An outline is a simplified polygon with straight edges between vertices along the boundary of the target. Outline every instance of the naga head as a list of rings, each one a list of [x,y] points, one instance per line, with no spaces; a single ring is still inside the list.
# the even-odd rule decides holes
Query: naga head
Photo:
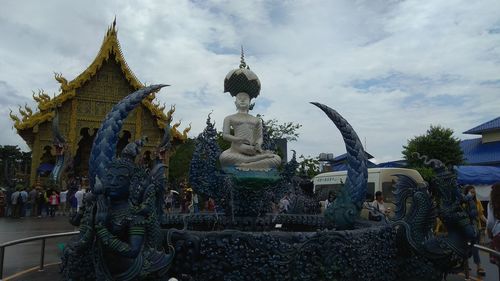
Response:
[[[456,200],[454,194],[457,187],[457,183],[456,176],[453,171],[444,164],[441,160],[437,159],[431,159],[426,155],[420,155],[417,151],[411,154],[421,160],[422,160],[425,165],[433,169],[435,176],[429,181],[430,190],[433,194],[438,195],[441,199],[450,204]]]

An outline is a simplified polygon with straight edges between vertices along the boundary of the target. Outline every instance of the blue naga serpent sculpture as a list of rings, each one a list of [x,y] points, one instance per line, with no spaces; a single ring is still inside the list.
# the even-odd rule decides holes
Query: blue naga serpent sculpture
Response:
[[[164,165],[157,162],[151,170],[136,164],[135,159],[146,139],[138,140],[127,145],[123,150],[119,158],[115,158],[118,135],[122,127],[123,121],[134,108],[149,94],[160,89],[166,85],[153,85],[141,89],[131,94],[115,105],[100,127],[93,145],[89,162],[91,185],[91,192],[84,197],[85,206],[80,223],[80,233],[78,239],[66,247],[63,257],[62,270],[65,280],[118,280],[122,281],[137,280],[164,280],[174,254],[170,249],[165,249],[161,232],[160,223],[162,211],[162,196],[165,186]],[[163,140],[158,148],[160,152],[168,148],[170,137],[167,127]]]
[[[347,178],[344,186],[334,202],[325,212],[325,217],[328,223],[333,225],[338,229],[352,229],[356,220],[359,216],[361,210],[366,196],[366,190],[368,173],[366,163],[366,157],[360,140],[356,133],[349,123],[336,111],[325,105],[314,102],[312,104],[321,109],[333,122],[340,132],[344,140],[347,151]]]
[[[405,280],[419,280],[424,277],[428,280],[442,280],[444,274],[451,271],[461,271],[464,260],[470,255],[470,247],[466,244],[473,241],[477,234],[476,230],[470,220],[469,216],[462,206],[465,199],[459,191],[454,173],[449,170],[439,160],[433,159],[425,163],[433,165],[436,175],[429,184],[425,183],[420,185],[411,178],[405,175],[397,175],[398,179],[395,192],[396,204],[395,217],[389,221],[397,231],[400,249],[400,266],[408,270],[401,271],[401,278]],[[440,218],[447,230],[447,235],[438,236],[433,233],[432,229],[436,222],[436,218]]]
[[[460,194],[454,173],[449,170],[441,161],[416,154],[419,158],[423,160],[425,165],[431,165],[437,174],[430,183],[419,185],[411,178],[405,175],[394,175],[399,177],[395,187],[396,209],[394,217],[385,221],[397,232],[398,258],[397,265],[399,280],[441,280],[444,274],[451,271],[459,271],[470,252],[466,242],[473,240],[477,233],[462,205],[464,198]],[[367,179],[366,157],[360,141],[354,130],[349,124],[339,113],[325,105],[317,103],[312,103],[325,112],[341,132],[347,149],[348,173],[345,185],[340,194],[334,202],[325,212],[325,219],[337,229],[352,229],[365,199]],[[432,230],[438,216],[448,231],[447,236],[435,236]]]
[[[53,147],[54,146],[56,153],[56,162],[52,171],[51,170],[50,179],[56,183],[58,183],[62,175],[67,169],[71,167],[72,162],[70,154],[69,155],[68,145],[65,139],[62,135],[59,129],[59,115],[56,110],[55,115],[52,121]]]

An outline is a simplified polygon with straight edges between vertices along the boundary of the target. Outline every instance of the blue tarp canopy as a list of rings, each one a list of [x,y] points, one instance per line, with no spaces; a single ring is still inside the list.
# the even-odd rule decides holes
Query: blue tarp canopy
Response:
[[[479,184],[490,185],[500,181],[500,167],[484,166],[456,166],[455,169],[457,173],[457,179],[459,184]]]
[[[54,167],[55,166],[49,163],[43,163],[38,167],[37,171],[39,174],[50,173],[53,169]]]
[[[407,166],[407,161],[405,160],[397,160],[395,161],[385,162],[377,164],[377,167],[382,168],[406,168]]]

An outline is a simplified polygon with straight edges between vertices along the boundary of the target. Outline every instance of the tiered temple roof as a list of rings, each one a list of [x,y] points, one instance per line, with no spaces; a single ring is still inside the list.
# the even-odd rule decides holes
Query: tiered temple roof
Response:
[[[38,111],[34,113],[32,109],[26,105],[19,108],[20,117],[11,112],[10,117],[14,122],[14,126],[23,139],[30,145],[33,141],[30,131],[36,126],[45,122],[49,122],[55,117],[55,110],[63,104],[73,99],[77,93],[76,89],[81,87],[92,78],[96,75],[106,61],[113,58],[119,66],[125,78],[134,90],[144,87],[129,67],[122,53],[117,35],[116,19],[108,29],[105,35],[100,49],[97,55],[91,64],[82,73],[72,80],[68,82],[66,78],[59,73],[55,73],[55,78],[60,84],[60,93],[52,98],[41,89],[37,93],[33,92],[33,99],[37,102]],[[172,120],[172,115],[176,109],[173,105],[166,114],[164,113],[165,105],[161,106],[157,101],[156,103],[154,94],[141,102],[154,117],[159,128],[165,128]],[[185,140],[190,129],[190,126],[181,133],[176,129],[180,124],[180,122],[172,126],[172,132],[174,139],[181,140]]]

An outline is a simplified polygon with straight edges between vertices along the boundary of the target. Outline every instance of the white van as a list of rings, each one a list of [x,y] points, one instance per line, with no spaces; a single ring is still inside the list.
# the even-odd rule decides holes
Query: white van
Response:
[[[368,168],[367,195],[366,201],[374,201],[374,196],[376,191],[382,191],[384,202],[391,203],[395,203],[393,194],[394,188],[394,184],[397,180],[396,174],[401,174],[406,175],[414,179],[418,183],[423,183],[424,181],[421,175],[416,170],[401,168]],[[319,174],[313,178],[314,192],[318,195],[318,199],[322,201],[327,199],[329,193],[333,192],[338,194],[339,190],[345,183],[347,175],[347,171],[339,171],[335,172],[330,172]]]

